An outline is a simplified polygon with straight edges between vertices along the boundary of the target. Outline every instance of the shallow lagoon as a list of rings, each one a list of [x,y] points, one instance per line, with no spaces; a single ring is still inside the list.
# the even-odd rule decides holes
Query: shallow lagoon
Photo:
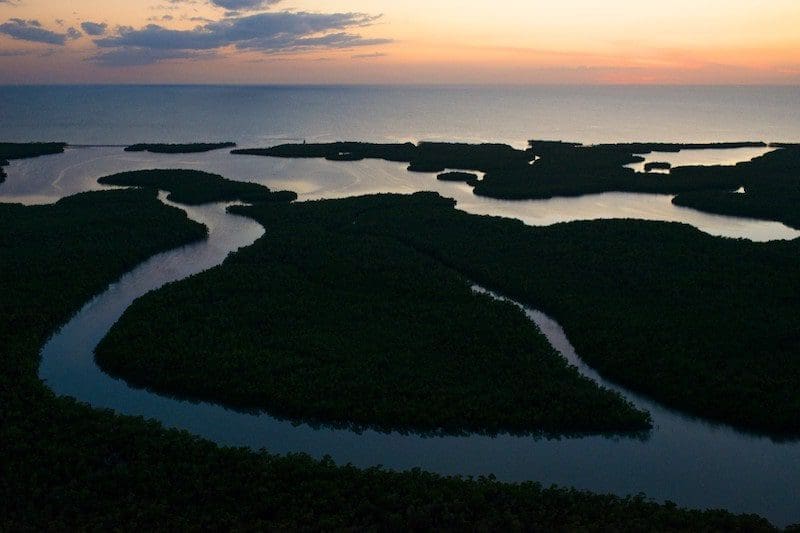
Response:
[[[672,196],[634,193],[610,193],[544,200],[507,201],[476,196],[467,184],[439,181],[433,173],[408,172],[405,164],[374,160],[351,162],[333,162],[317,159],[284,159],[264,157],[232,155],[225,151],[180,155],[123,152],[121,147],[69,148],[64,154],[11,162],[7,170],[9,177],[0,189],[0,202],[46,203],[74,193],[103,188],[95,181],[100,177],[123,171],[156,168],[185,168],[214,172],[234,180],[258,182],[276,190],[285,189],[296,191],[302,200],[343,197],[384,192],[404,193],[431,190],[456,200],[458,208],[473,214],[488,214],[519,219],[529,225],[546,225],[577,220],[628,218],[687,223],[711,235],[765,241],[800,237],[800,232],[780,223],[709,214],[671,204]],[[698,161],[727,157],[726,162],[744,161],[767,150],[761,149],[737,149],[735,154],[691,154],[684,159]],[[723,150],[689,152],[729,152]]]

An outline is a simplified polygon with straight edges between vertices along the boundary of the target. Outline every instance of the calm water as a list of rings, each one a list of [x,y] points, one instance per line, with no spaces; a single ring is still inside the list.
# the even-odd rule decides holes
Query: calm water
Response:
[[[136,87],[0,87],[0,121],[3,140],[20,141],[48,140],[84,144],[130,144],[136,142],[182,142],[202,140],[234,141],[248,147],[304,139],[316,141],[353,140],[380,141],[406,140],[497,141],[522,146],[531,138],[560,139],[587,142],[649,141],[690,142],[759,140],[772,141],[800,141],[800,88],[794,87],[410,87],[244,87],[230,86]]]
[[[155,168],[188,168],[215,172],[234,180],[258,182],[275,189],[288,189],[298,192],[301,200],[342,197],[382,192],[409,193],[430,189],[457,201],[458,208],[474,214],[488,214],[519,219],[530,225],[548,225],[566,221],[617,218],[632,218],[686,223],[712,235],[764,241],[800,237],[800,232],[779,223],[715,215],[673,205],[669,195],[614,193],[530,201],[506,201],[476,196],[466,184],[438,181],[435,174],[408,172],[405,164],[373,160],[354,162],[330,162],[319,159],[287,159],[232,155],[225,151],[186,155],[171,155],[125,152],[118,147],[70,148],[63,154],[13,161],[7,169],[9,178],[0,188],[0,202],[48,203],[70,194],[103,188],[96,182],[99,177],[127,170]],[[721,156],[711,151],[684,152],[683,159],[702,164],[725,157],[734,162],[763,153],[765,149],[736,151]],[[652,157],[660,158],[676,154],[658,154]]]
[[[233,140],[245,146],[263,146],[285,141],[398,140],[499,141],[522,147],[529,138],[567,139],[588,142],[643,141],[800,141],[800,91],[796,88],[464,88],[84,87],[0,87],[2,141],[61,140],[74,144],[127,144],[140,141],[184,142],[200,140]],[[506,481],[532,480],[625,495],[642,491],[654,498],[697,508],[719,507],[762,514],[780,525],[800,521],[800,443],[779,443],[685,416],[623,390],[636,405],[651,412],[656,426],[646,440],[596,437],[543,440],[508,435],[424,438],[420,436],[312,428],[259,415],[236,413],[212,404],[184,402],[133,389],[103,374],[93,363],[93,348],[134,299],[155,288],[218,264],[229,252],[254,241],[265,231],[251,220],[227,215],[219,205],[186,209],[191,217],[210,226],[209,241],[158,255],[132,271],[83,308],[44,348],[40,375],[54,391],[124,413],[147,416],[225,444],[263,447],[278,453],[300,451],[362,466],[380,464],[397,469],[419,467],[447,474],[495,474]],[[0,186],[0,201],[51,202],[67,195],[98,188],[96,178],[110,173],[140,168],[194,168],[218,172],[230,178],[296,190],[304,200],[378,192],[433,190],[456,199],[461,210],[512,217],[537,225],[580,219],[624,217],[685,222],[711,234],[764,240],[799,237],[800,233],[781,224],[709,215],[671,205],[669,195],[610,194],[532,202],[508,202],[475,197],[466,185],[438,182],[433,175],[406,172],[403,165],[374,161],[351,163],[232,156],[224,151],[187,156],[127,154],[117,147],[69,149],[65,154],[12,162],[7,182]],[[585,375],[619,391],[581,362],[559,325],[534,310],[524,309],[554,346]],[[744,150],[655,154],[649,158],[684,164],[734,163],[764,152]]]

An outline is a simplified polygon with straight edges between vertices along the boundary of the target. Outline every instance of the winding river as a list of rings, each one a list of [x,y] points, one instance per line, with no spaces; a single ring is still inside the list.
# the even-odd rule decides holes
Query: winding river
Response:
[[[521,436],[501,435],[494,437],[480,435],[427,437],[411,434],[349,431],[283,421],[265,414],[236,412],[214,404],[169,398],[134,388],[103,373],[94,363],[93,349],[134,300],[152,290],[219,264],[230,252],[253,242],[265,232],[255,221],[225,213],[226,204],[201,207],[182,207],[191,218],[209,226],[209,240],[154,256],[131,271],[90,302],[47,342],[42,351],[40,377],[56,394],[72,396],[96,407],[158,420],[168,427],[183,429],[223,445],[246,446],[276,453],[305,452],[316,457],[330,455],[335,461],[364,467],[377,465],[400,470],[417,467],[437,473],[471,475],[492,474],[505,481],[531,480],[623,495],[642,492],[657,500],[671,500],[682,506],[697,508],[724,508],[739,513],[758,513],[780,526],[800,521],[800,443],[778,442],[677,413],[608,382],[582,362],[559,325],[541,312],[519,305],[555,348],[584,375],[604,386],[620,392],[636,406],[651,412],[655,427],[644,439],[597,436],[548,440]],[[57,194],[42,185],[29,187],[29,198],[48,198],[74,192],[76,179],[62,181],[69,171],[64,169]],[[24,164],[10,167],[9,182],[24,175]],[[95,182],[94,171],[83,169],[81,183]],[[137,162],[153,167],[151,160]]]

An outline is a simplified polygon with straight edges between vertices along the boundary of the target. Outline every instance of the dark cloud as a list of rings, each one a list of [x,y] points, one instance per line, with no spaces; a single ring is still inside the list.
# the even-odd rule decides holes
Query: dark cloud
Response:
[[[140,29],[125,27],[117,28],[117,34],[94,40],[98,47],[125,50],[152,50],[192,52],[213,50],[230,46],[243,50],[254,50],[271,53],[321,48],[348,48],[388,43],[388,39],[367,39],[346,30],[370,25],[378,18],[360,13],[337,13],[327,14],[284,11],[254,14],[247,16],[228,18],[199,26],[191,30],[173,30],[153,23]],[[145,57],[141,52],[129,52]]]
[[[89,60],[105,66],[118,67],[124,67],[150,65],[167,60],[180,59],[203,59],[213,57],[214,52],[202,52],[183,50],[164,50],[137,48],[120,48],[99,53]]]
[[[280,2],[282,0],[211,0],[211,3],[216,6],[232,11],[249,11],[268,8],[269,7]]]
[[[283,50],[293,50],[317,48],[350,48],[385,44],[390,41],[386,39],[367,39],[355,34],[340,32],[342,33],[333,33],[318,37],[303,38],[291,40],[284,43],[279,47]]]
[[[99,36],[104,35],[107,29],[107,23],[99,23],[88,21],[84,21],[86,22],[81,23],[81,27],[86,34],[92,36]]]
[[[0,24],[0,32],[9,36],[15,39],[47,44],[54,45],[65,45],[67,41],[80,37],[81,33],[74,28],[70,28],[64,33],[59,33],[43,28],[40,22],[36,20],[25,20],[17,18],[13,18],[3,24]]]
[[[194,30],[171,30],[155,24],[150,24],[139,30],[129,27],[119,27],[116,35],[94,40],[98,47],[105,48],[132,47],[140,48],[170,50],[191,49],[211,49],[218,48],[224,45],[224,41],[221,36],[200,27]]]

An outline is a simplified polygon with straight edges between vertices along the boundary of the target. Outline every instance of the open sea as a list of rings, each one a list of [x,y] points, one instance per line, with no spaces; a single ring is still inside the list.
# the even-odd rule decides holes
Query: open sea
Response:
[[[0,141],[62,141],[74,144],[131,144],[137,142],[235,141],[243,146],[262,146],[281,142],[355,140],[381,142],[410,140],[503,142],[523,148],[529,139],[559,139],[588,143],[634,141],[700,142],[758,140],[800,142],[800,87],[714,87],[544,86],[516,87],[466,86],[395,87],[369,86],[0,86]]]

